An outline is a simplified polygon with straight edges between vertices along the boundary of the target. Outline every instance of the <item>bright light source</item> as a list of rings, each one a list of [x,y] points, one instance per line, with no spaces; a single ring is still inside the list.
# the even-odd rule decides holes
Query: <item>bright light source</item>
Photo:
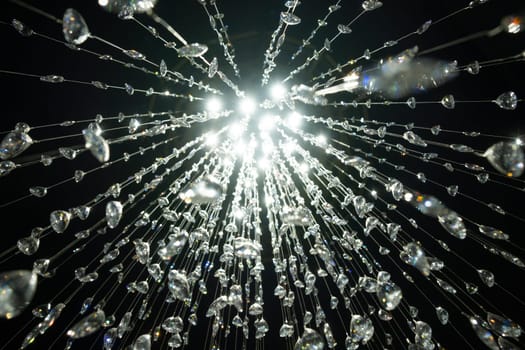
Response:
[[[257,106],[256,107],[256,102],[251,98],[250,97],[246,97],[240,101],[239,108],[241,112],[248,115],[252,114],[255,110]]]
[[[247,147],[246,143],[242,140],[240,140],[235,143],[234,148],[235,152],[239,155],[244,155],[246,151]]]
[[[325,135],[322,134],[317,136],[317,141],[319,144],[320,145],[326,145],[327,143],[327,139]]]
[[[235,122],[237,123],[232,123],[228,128],[228,132],[231,137],[236,139],[242,135],[244,131],[244,127],[242,123],[240,122]]]
[[[520,138],[516,138],[515,142],[516,142],[517,145],[522,145],[523,143],[523,142]]]
[[[307,163],[301,163],[299,167],[299,171],[304,174],[305,172],[306,174],[309,170],[309,167]]]
[[[218,140],[218,138],[217,134],[213,133],[208,133],[206,136],[206,142],[205,140],[206,145],[211,146],[213,146],[217,144]]]
[[[274,128],[276,120],[278,119],[278,116],[267,115],[260,119],[260,120],[258,127],[261,132],[264,132],[272,130]]]
[[[278,83],[277,83],[273,85],[272,86],[270,90],[270,94],[273,100],[280,100],[284,98],[286,94],[286,89],[282,84]]]
[[[208,112],[215,113],[219,112],[222,108],[222,103],[220,99],[216,97],[213,97],[209,99],[206,104],[206,108]]]
[[[293,142],[290,141],[284,144],[283,145],[283,151],[288,154],[292,153],[296,148],[297,145]]]
[[[108,5],[108,0],[99,0],[98,3],[99,5],[104,7]]]
[[[263,170],[264,170],[268,169],[270,165],[270,161],[266,158],[263,158],[258,161],[258,167]]]
[[[290,113],[286,121],[286,125],[291,129],[298,129],[302,122],[302,115],[295,111]]]

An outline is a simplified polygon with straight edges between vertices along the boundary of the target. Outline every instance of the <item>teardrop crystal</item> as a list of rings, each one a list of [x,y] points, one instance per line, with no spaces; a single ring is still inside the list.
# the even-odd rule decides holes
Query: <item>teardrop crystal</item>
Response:
[[[0,274],[0,317],[10,319],[19,315],[27,307],[34,297],[37,285],[37,274],[28,270],[15,270],[13,271],[4,272]]]

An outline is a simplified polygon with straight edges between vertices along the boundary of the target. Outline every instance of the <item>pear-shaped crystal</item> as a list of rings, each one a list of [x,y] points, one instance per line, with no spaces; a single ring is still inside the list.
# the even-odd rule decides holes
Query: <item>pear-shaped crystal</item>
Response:
[[[503,174],[509,177],[518,177],[523,174],[524,168],[525,157],[520,145],[515,142],[499,142],[489,147],[485,152],[484,155],[494,168]]]
[[[15,157],[25,151],[33,142],[32,138],[25,132],[18,130],[10,132],[5,136],[0,144],[0,159],[5,160]],[[7,162],[2,168],[13,168],[10,167],[5,166],[10,164]]]
[[[65,12],[63,16],[63,32],[65,40],[70,44],[79,45],[85,42],[89,38],[90,34],[88,27],[84,19],[79,12],[69,7]]]
[[[178,49],[178,54],[183,57],[188,57],[190,58],[195,57],[199,57],[203,55],[208,51],[208,47],[206,45],[198,43],[193,43],[186,45]]]
[[[143,334],[138,337],[133,345],[133,346],[132,350],[150,350],[151,348],[151,335],[149,334]]]
[[[399,286],[392,282],[387,282],[379,285],[376,293],[380,303],[383,308],[390,311],[395,309],[401,301],[402,297],[402,291]]]
[[[496,342],[496,338],[494,336],[490,331],[483,326],[482,322],[479,318],[475,317],[470,317],[469,319],[472,327],[478,337],[489,349],[494,350],[500,350]]]
[[[487,315],[487,321],[491,329],[495,331],[499,334],[505,337],[509,337],[518,338],[521,334],[521,327],[517,324],[511,320],[495,314],[488,312]]]
[[[173,317],[173,316],[165,319],[163,323],[162,324],[162,328],[167,331],[165,332],[172,333],[178,333],[182,331],[183,329],[184,324],[182,318],[179,316]]]
[[[501,108],[507,110],[515,110],[517,107],[518,99],[516,94],[512,91],[508,91],[498,96],[494,102],[495,103]]]
[[[107,225],[111,228],[115,228],[119,223],[122,217],[123,208],[121,203],[118,201],[111,201],[106,204],[106,217]]]
[[[400,254],[400,258],[406,263],[413,266],[419,270],[424,276],[428,276],[430,273],[430,265],[426,256],[423,250],[418,244],[414,243],[409,243],[403,247],[403,251]]]
[[[33,298],[37,287],[37,276],[34,272],[26,270],[16,270],[12,271],[4,272],[0,274],[0,317],[10,319],[19,315],[29,304]]]
[[[366,316],[356,315],[352,315],[350,326],[350,335],[353,343],[357,343],[362,342],[364,345],[367,341],[371,339],[374,333],[374,327],[371,320]]]
[[[324,340],[320,334],[316,331],[310,328],[305,328],[303,333],[301,337],[297,341],[294,347],[294,350],[323,350],[325,346]]]
[[[441,101],[442,106],[448,109],[454,109],[455,107],[455,100],[453,96],[454,95],[447,95],[443,97]]]
[[[188,239],[188,235],[187,231],[183,230],[179,230],[178,228],[174,228],[174,234],[169,236],[169,240],[165,247],[158,250],[158,254],[162,259],[167,260],[171,259],[175,255],[180,253],[184,247]]]
[[[40,240],[37,238],[32,236],[28,236],[28,237],[21,238],[21,239],[17,241],[17,246],[20,251],[24,254],[27,255],[31,255],[35,253],[38,249],[39,248]]]
[[[493,273],[487,270],[483,269],[482,269],[477,270],[477,271],[483,283],[489,287],[493,287],[495,282],[495,278]]]
[[[463,222],[462,218],[455,212],[451,210],[447,210],[437,217],[441,225],[451,234],[456,237],[460,239],[464,239],[467,235],[467,231]]]
[[[185,302],[189,300],[190,296],[190,286],[185,272],[176,270],[170,270],[168,277],[168,286],[170,291],[175,299],[181,300]]]
[[[67,211],[61,210],[55,210],[57,211],[53,211],[50,215],[50,222],[51,226],[55,232],[59,233],[63,233],[67,228],[70,222],[71,217],[71,213]]]
[[[0,163],[0,177],[7,175],[13,170],[16,168],[16,164],[14,162],[10,161],[3,161],[1,162]]]
[[[282,22],[288,25],[296,25],[300,23],[301,21],[301,19],[297,16],[290,12],[281,12],[280,18]]]
[[[82,131],[85,141],[85,147],[90,150],[93,155],[99,162],[103,163],[108,161],[110,157],[110,151],[108,142],[101,136],[101,130],[97,123],[91,123],[88,127]]]
[[[235,255],[238,257],[246,259],[256,259],[259,255],[262,248],[258,242],[242,237],[236,237],[233,242]]]
[[[106,319],[104,311],[100,310],[97,310],[79,321],[71,328],[67,332],[68,336],[73,339],[77,339],[85,337],[90,335],[94,333],[100,329]]]
[[[364,0],[362,4],[362,8],[366,11],[371,11],[379,8],[383,5],[381,1],[377,0]]]
[[[283,223],[290,225],[299,226],[309,226],[312,222],[311,214],[309,210],[305,207],[301,206],[297,207],[290,207],[286,206],[282,209],[281,216]]]
[[[189,188],[185,191],[180,194],[180,198],[187,203],[201,204],[205,204],[213,202],[217,200],[222,194],[224,190],[222,185],[216,180],[213,178],[209,177],[190,184]]]
[[[447,324],[449,319],[449,315],[447,311],[447,310],[440,306],[439,306],[435,309],[439,322],[443,325]]]

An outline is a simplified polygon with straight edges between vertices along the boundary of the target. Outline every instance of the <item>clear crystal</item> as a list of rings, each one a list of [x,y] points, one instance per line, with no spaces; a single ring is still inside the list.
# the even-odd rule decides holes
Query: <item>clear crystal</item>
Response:
[[[63,233],[67,228],[70,222],[71,217],[71,213],[67,211],[61,210],[55,210],[57,211],[53,211],[50,215],[50,222],[51,226],[55,232],[59,233]]]
[[[97,310],[79,321],[72,327],[67,331],[67,336],[73,339],[77,339],[85,337],[90,335],[94,333],[99,330],[102,326],[106,318],[103,310]]]
[[[280,18],[282,22],[288,25],[298,25],[300,22],[301,24],[301,19],[297,16],[290,12],[281,12]]]
[[[515,142],[499,142],[489,147],[485,152],[484,155],[493,167],[501,173],[509,177],[518,177],[522,175],[524,171],[524,167],[525,157],[521,146]]]
[[[513,110],[517,109],[518,99],[516,95],[513,91],[509,91],[502,94],[498,96],[494,102],[501,108],[507,110]]]
[[[111,201],[106,204],[106,217],[107,225],[111,228],[115,228],[119,223],[122,217],[123,209],[123,208],[122,204],[118,201]]]
[[[64,13],[62,22],[63,24],[63,31],[64,37],[67,42],[72,44],[79,45],[85,42],[89,38],[90,34],[88,27],[84,19],[79,12],[69,7]]]
[[[25,132],[16,130],[10,132],[5,136],[0,144],[0,158],[4,161],[17,156],[26,150],[33,142],[32,138]],[[8,169],[12,170],[13,164],[4,162],[2,169]],[[3,171],[6,172],[6,170]]]
[[[402,292],[399,286],[392,282],[386,282],[378,286],[377,292],[377,296],[382,307],[385,309],[390,311],[395,309],[401,301],[402,297]]]
[[[2,272],[0,275],[0,317],[10,319],[17,316],[25,310],[32,300],[36,291],[37,283],[37,274],[34,272],[26,270],[15,270],[13,271]]]
[[[190,58],[195,57],[199,57],[203,55],[208,51],[208,47],[206,45],[198,43],[191,43],[178,49],[178,54],[183,57],[187,57]]]
[[[100,128],[97,123],[91,123],[87,128],[82,131],[85,141],[85,147],[90,150],[93,155],[98,161],[103,163],[108,161],[110,156],[110,151],[108,142],[101,136],[101,132]]]

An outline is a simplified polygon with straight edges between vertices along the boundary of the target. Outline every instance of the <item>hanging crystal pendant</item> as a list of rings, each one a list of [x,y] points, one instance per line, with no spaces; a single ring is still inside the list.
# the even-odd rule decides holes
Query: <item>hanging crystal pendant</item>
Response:
[[[102,326],[106,318],[104,311],[98,310],[77,322],[74,326],[67,331],[67,336],[73,339],[77,339],[85,337],[90,335],[94,333],[99,330]]]
[[[90,37],[90,33],[87,25],[84,19],[81,14],[77,11],[71,8],[70,8],[65,11],[62,22],[63,24],[63,31],[64,37],[67,42],[75,45],[79,45],[83,43]]]
[[[93,155],[99,162],[103,163],[108,161],[110,157],[110,151],[108,142],[100,135],[102,131],[97,123],[91,123],[87,128],[82,131],[85,141],[85,147],[90,150]]]
[[[493,167],[501,173],[509,177],[518,177],[522,175],[525,167],[524,165],[525,159],[524,153],[520,145],[515,142],[498,142],[487,149],[483,155],[490,163]]]
[[[57,211],[53,211],[50,215],[50,224],[54,231],[58,233],[63,233],[67,228],[70,222],[71,217],[71,213],[67,211],[61,210],[55,210]]]
[[[4,161],[17,156],[26,150],[33,142],[32,138],[25,132],[16,130],[10,132],[5,136],[0,144],[0,158]],[[7,173],[14,168],[14,163],[4,163],[2,167],[4,169],[10,168],[9,171],[4,170],[3,172]]]
[[[118,201],[111,201],[106,204],[106,219],[108,227],[113,228],[117,227],[122,217],[123,209],[122,204]]]
[[[196,182],[192,183],[186,191],[180,193],[179,197],[187,203],[202,204],[210,203],[216,201],[222,195],[224,190],[222,185],[215,179],[211,177],[207,177],[209,178],[202,179]]]
[[[208,47],[206,45],[198,43],[191,43],[178,49],[177,51],[180,56],[190,58],[199,57],[203,55],[208,51]]]
[[[36,291],[37,283],[37,276],[34,272],[26,270],[17,270],[0,273],[0,317],[3,318],[10,319],[17,316],[22,313],[32,300]]]

